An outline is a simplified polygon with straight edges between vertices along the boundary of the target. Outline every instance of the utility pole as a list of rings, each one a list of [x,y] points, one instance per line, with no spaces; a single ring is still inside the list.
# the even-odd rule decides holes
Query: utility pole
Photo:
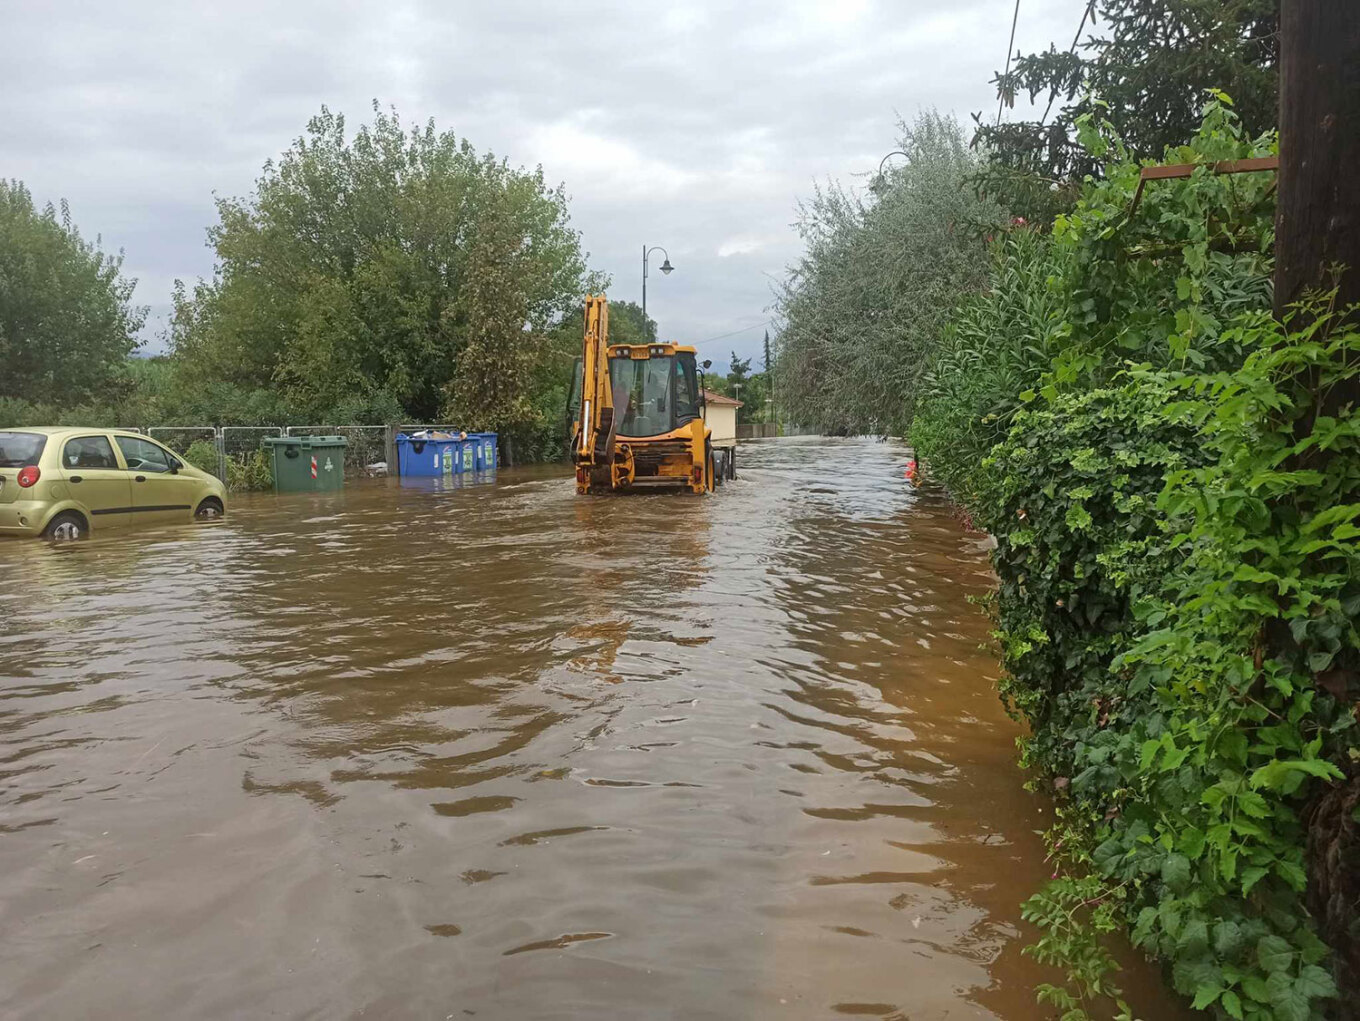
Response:
[[[1360,96],[1360,3],[1332,0],[1282,0],[1280,30],[1280,149],[1276,227],[1275,311],[1278,318],[1309,290],[1338,287],[1337,307],[1360,302]],[[1337,278],[1331,272],[1337,265],[1344,267]]]
[[[1360,59],[1360,4],[1353,0],[1282,0],[1280,7],[1280,149],[1276,227],[1275,311],[1278,318],[1310,291],[1336,288],[1338,309],[1360,301]],[[1331,946],[1341,1004],[1354,1004],[1360,996],[1360,940],[1357,936],[1356,848],[1360,847],[1360,823],[1353,815],[1355,800],[1360,794],[1360,773],[1353,773],[1348,781],[1322,790],[1307,807],[1307,902],[1323,937]],[[1317,398],[1300,430],[1311,431],[1316,416],[1336,415],[1360,404],[1360,386],[1355,378],[1340,381],[1319,394],[1319,375],[1312,373],[1306,379]],[[1352,671],[1346,686],[1352,690],[1356,680]]]

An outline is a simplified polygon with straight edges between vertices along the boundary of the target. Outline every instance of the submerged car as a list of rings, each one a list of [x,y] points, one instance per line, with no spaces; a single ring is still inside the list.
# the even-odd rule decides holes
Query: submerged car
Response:
[[[95,530],[220,517],[226,510],[225,487],[219,479],[188,464],[182,458],[143,434],[120,430],[65,427],[0,430],[0,534],[43,536],[50,539],[81,539]]]

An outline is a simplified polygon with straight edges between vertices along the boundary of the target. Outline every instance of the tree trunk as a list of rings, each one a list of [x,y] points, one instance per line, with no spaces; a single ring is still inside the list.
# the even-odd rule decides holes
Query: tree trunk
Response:
[[[1280,159],[1276,230],[1275,312],[1282,319],[1291,305],[1313,291],[1336,289],[1338,309],[1360,302],[1360,3],[1355,0],[1282,0],[1280,30]],[[1325,789],[1304,813],[1307,826],[1308,903],[1323,936],[1335,951],[1334,966],[1342,996],[1332,1006],[1336,1018],[1360,1017],[1360,834],[1354,813],[1360,800],[1360,772],[1352,770],[1348,782]],[[1353,378],[1322,393],[1299,429],[1310,432],[1314,415],[1334,415],[1359,401],[1360,385]]]

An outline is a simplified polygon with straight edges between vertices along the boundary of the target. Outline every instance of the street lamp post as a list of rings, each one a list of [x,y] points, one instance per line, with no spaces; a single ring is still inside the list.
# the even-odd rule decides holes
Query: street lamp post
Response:
[[[900,150],[895,150],[885,155],[880,162],[878,170],[870,189],[876,192],[884,185],[883,168],[887,160],[893,156],[901,156],[905,158],[910,162],[911,158],[910,154]]]
[[[651,252],[658,250],[663,252],[664,259],[663,263],[659,268],[663,274],[669,275],[674,267],[670,264],[668,254],[662,246],[654,246],[649,250],[645,243],[641,246],[643,250],[642,261],[642,302],[643,328],[645,334],[647,327],[647,318],[646,314],[647,302],[646,298],[648,271],[648,258]]]

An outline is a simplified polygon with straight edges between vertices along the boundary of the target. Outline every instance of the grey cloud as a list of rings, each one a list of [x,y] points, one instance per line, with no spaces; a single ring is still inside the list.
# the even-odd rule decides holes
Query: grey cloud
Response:
[[[208,275],[212,264],[203,233],[214,220],[213,195],[246,195],[263,162],[286,147],[323,103],[358,122],[367,118],[372,99],[395,106],[405,121],[434,122],[520,165],[542,165],[550,181],[564,181],[593,266],[614,276],[611,296],[638,299],[641,243],[665,245],[678,271],[649,281],[649,308],[669,337],[692,343],[768,319],[771,279],[798,256],[793,207],[817,180],[867,174],[894,144],[896,115],[932,106],[961,116],[994,103],[988,81],[1004,55],[1011,0],[898,0],[894,2],[673,2],[665,6],[621,2],[379,3],[32,3],[7,4],[0,18],[0,175],[22,178],[41,202],[66,197],[83,232],[127,253],[125,270],[140,280],[137,299],[153,308],[149,332],[162,328],[172,279]],[[1022,11],[1017,47],[1034,48],[1070,36],[1080,4],[1035,0]],[[720,365],[730,349],[758,356],[762,331],[757,328],[705,348]]]

